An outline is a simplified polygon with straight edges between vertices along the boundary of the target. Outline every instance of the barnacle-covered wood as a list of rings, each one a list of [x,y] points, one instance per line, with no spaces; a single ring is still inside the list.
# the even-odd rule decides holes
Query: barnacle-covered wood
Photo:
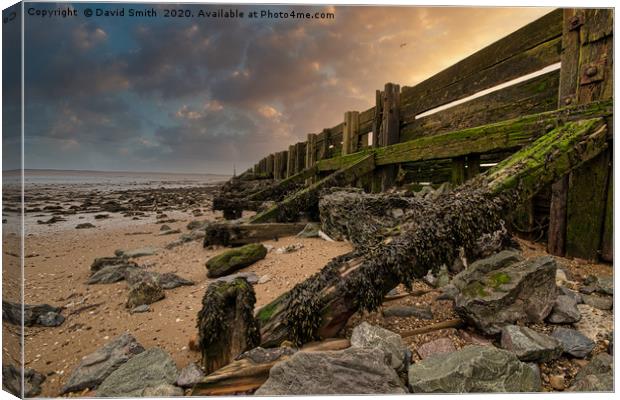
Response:
[[[566,123],[539,138],[536,142],[446,195],[429,204],[423,204],[420,212],[424,218],[411,218],[400,225],[400,235],[384,238],[380,244],[367,248],[360,248],[331,260],[322,270],[260,309],[256,315],[261,327],[261,347],[275,346],[286,340],[301,343],[336,335],[346,323],[350,316],[358,310],[375,310],[389,291],[400,283],[409,286],[414,279],[423,277],[428,271],[443,264],[451,265],[457,256],[456,249],[463,248],[466,254],[472,254],[480,237],[503,229],[503,219],[515,206],[572,169],[595,156],[607,148],[607,127],[601,118]]]
[[[212,372],[229,363],[240,354],[255,347],[259,344],[259,327],[253,315],[253,311],[256,299],[253,288],[245,279],[238,278],[230,282],[217,281],[209,285],[202,300],[202,308],[199,312],[197,321],[198,333],[198,343],[202,353],[202,366],[207,374]]]
[[[227,222],[225,223],[216,223],[208,224],[206,228],[204,241],[203,242],[204,247],[215,245],[230,246],[239,246],[251,243],[256,243],[268,240],[276,240],[282,237],[295,235],[302,231],[307,223],[277,223],[247,224],[231,223]]]

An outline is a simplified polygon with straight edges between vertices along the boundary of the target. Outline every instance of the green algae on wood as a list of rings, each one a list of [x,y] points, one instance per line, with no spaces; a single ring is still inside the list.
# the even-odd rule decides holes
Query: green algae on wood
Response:
[[[241,247],[224,251],[223,253],[209,259],[206,263],[206,267],[208,270],[207,276],[211,278],[215,278],[227,275],[235,271],[248,266],[266,257],[267,249],[261,243],[252,243]]]

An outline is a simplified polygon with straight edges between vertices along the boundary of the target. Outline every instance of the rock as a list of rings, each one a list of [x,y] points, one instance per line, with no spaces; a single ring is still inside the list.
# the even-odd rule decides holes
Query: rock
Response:
[[[134,263],[121,263],[123,264],[109,265],[105,266],[91,275],[86,284],[108,284],[117,282],[125,279],[128,274],[132,271],[138,271],[143,270]]]
[[[128,295],[128,299],[125,306],[130,309],[147,304],[151,304],[164,298],[165,298],[165,294],[164,290],[157,280],[151,277],[140,281],[131,286]]]
[[[169,384],[165,383],[152,387],[148,387],[143,389],[140,396],[143,397],[179,397],[184,395],[184,392],[182,388]]]
[[[277,360],[282,357],[291,355],[298,351],[297,349],[290,347],[282,347],[270,348],[266,349],[261,347],[257,347],[248,351],[243,353],[236,358],[236,360],[248,359],[252,361],[257,364],[272,362]]]
[[[135,313],[142,313],[147,312],[150,310],[150,306],[147,304],[142,304],[144,305],[137,306],[130,310],[130,313],[134,314]]]
[[[141,396],[146,388],[155,388],[163,384],[174,384],[178,376],[178,370],[172,358],[160,348],[151,348],[134,356],[115,370],[101,383],[96,392],[97,397],[134,397]]]
[[[493,392],[533,392],[541,390],[534,372],[526,363],[519,361],[515,355],[507,351],[490,346],[467,346],[455,352],[440,354],[426,359],[410,366],[408,374],[410,390],[414,393],[461,393],[480,392],[484,393]]]
[[[190,231],[192,232],[186,233],[181,235],[179,240],[184,243],[202,239],[204,238],[206,234],[204,230],[197,229],[195,230]]]
[[[109,214],[98,214],[93,217],[98,220],[99,219],[105,219],[109,218]]]
[[[41,384],[46,380],[46,376],[37,372],[33,369],[29,368],[24,368],[24,392],[22,397],[22,375],[21,370],[11,365],[2,365],[2,381],[3,389],[12,394],[20,398],[29,398],[38,396],[41,392]]]
[[[432,286],[436,288],[440,288],[445,286],[450,283],[450,278],[448,270],[446,266],[442,265],[434,275],[431,271],[424,277],[424,280]]]
[[[584,294],[582,297],[584,303],[600,310],[611,310],[613,306],[613,299],[610,297],[601,297],[593,295],[588,295]]]
[[[578,304],[577,307],[581,315],[581,319],[574,324],[575,328],[587,337],[594,341],[596,341],[607,336],[613,329],[613,316],[610,312],[597,309],[585,304]]]
[[[584,285],[587,285],[581,291],[587,294],[595,292],[608,295],[613,295],[613,288],[614,284],[613,280],[613,276],[589,275],[584,281]]]
[[[308,223],[304,228],[302,231],[297,234],[298,237],[309,238],[317,238],[319,235],[319,231],[320,229],[318,224],[316,223]]]
[[[549,377],[549,383],[553,389],[560,391],[563,391],[565,388],[565,379],[564,375],[552,375],[550,376]]]
[[[465,281],[456,283],[452,280],[459,292],[455,299],[455,311],[467,322],[473,325],[486,334],[498,334],[502,326],[519,322],[539,323],[543,321],[551,311],[557,296],[557,291],[555,283],[556,262],[550,255],[527,260],[496,269],[486,273],[468,273],[475,263],[457,277],[462,274],[467,275]]]
[[[164,273],[160,274],[157,280],[160,286],[164,289],[168,290],[176,288],[182,286],[189,286],[194,285],[194,282],[181,277],[173,273]]]
[[[457,351],[452,342],[449,338],[440,338],[435,340],[428,342],[418,347],[416,350],[421,359],[425,359],[431,356],[434,356],[439,354],[448,353]]]
[[[538,364],[531,362],[533,363],[527,363],[527,365],[531,368],[534,373],[536,380],[535,387],[543,388],[542,387],[542,381],[540,369],[538,365]]]
[[[561,295],[557,297],[551,313],[548,317],[547,320],[552,323],[557,324],[565,324],[577,322],[581,319],[581,315],[577,308],[577,304],[574,298],[569,296]]]
[[[204,376],[203,371],[195,363],[191,363],[181,371],[178,378],[177,377],[176,385],[185,388],[194,386],[197,383],[201,381]]]
[[[158,249],[151,247],[142,248],[133,250],[116,250],[115,255],[119,257],[135,258],[154,255],[157,253]]]
[[[23,305],[23,324],[26,326],[36,326],[55,327],[61,325],[65,319],[61,314],[62,308],[49,305],[50,304],[28,305]],[[3,301],[2,306],[3,322],[7,322],[15,325],[22,326],[22,306],[21,304]]]
[[[304,247],[302,243],[294,243],[296,244],[292,244],[276,249],[276,254],[285,254],[297,251]]]
[[[596,343],[576,330],[562,327],[558,327],[553,332],[551,336],[559,342],[564,352],[578,358],[585,358],[590,354],[595,347]]]
[[[223,276],[250,265],[266,257],[267,250],[261,243],[253,243],[237,248],[228,250],[223,253],[208,260],[206,264],[208,271],[207,275],[211,278],[215,278]]]
[[[271,280],[271,276],[270,274],[266,274],[266,275],[261,276],[259,280],[258,279],[258,284],[263,284],[267,283]]]
[[[509,325],[502,328],[501,335],[501,347],[513,353],[522,361],[528,361],[545,362],[559,358],[562,352],[562,348],[559,342],[550,336],[539,333],[529,328],[513,325]]]
[[[169,226],[170,225],[165,224],[160,227],[160,231],[169,231],[173,229]]]
[[[90,267],[91,275],[107,266],[126,265],[130,265],[135,267],[139,267],[135,262],[129,261],[124,257],[119,257],[115,256],[113,257],[106,257],[96,258],[93,262]]]
[[[202,307],[198,314],[198,341],[202,354],[201,366],[207,375],[229,363],[239,355],[259,345],[260,341],[260,335],[258,322],[254,317],[255,294],[253,288],[245,279],[238,278],[231,282],[217,281],[209,285],[202,300]]]
[[[420,319],[430,320],[434,318],[430,307],[401,306],[391,306],[383,310],[384,317],[398,317],[402,318],[413,317]]]
[[[286,395],[290,396],[295,395],[339,394],[402,394],[407,393],[396,372],[385,363],[385,354],[382,350],[356,347],[352,347],[341,351],[298,352],[286,360],[276,364],[270,371],[268,380],[256,391],[254,395],[267,396]]]
[[[563,286],[568,280],[565,271],[562,269],[558,268],[556,271],[556,276],[555,278],[557,287],[558,286]]]
[[[365,348],[377,348],[383,351],[389,359],[389,365],[397,371],[403,370],[406,364],[405,358],[407,347],[400,335],[377,326],[371,325],[366,322],[363,322],[353,329],[350,341],[351,346]]]
[[[576,304],[580,304],[584,302],[583,301],[582,295],[575,291],[574,291],[563,286],[558,288],[559,290],[559,294],[562,295],[571,297],[575,302]]]
[[[159,233],[158,236],[163,236],[175,234],[179,234],[182,232],[178,229],[173,229],[175,230],[166,230]]]
[[[253,285],[259,282],[259,278],[258,277],[254,272],[238,272],[240,273],[236,273],[229,275],[225,276],[215,279],[215,282],[225,282],[229,283],[234,281],[235,279],[240,278],[244,279],[249,283]]]
[[[195,220],[193,221],[192,221],[186,226],[187,230],[193,231],[194,230],[202,230],[204,231],[209,222],[207,221],[201,221]]]
[[[76,225],[75,229],[84,229],[95,228],[96,226],[90,223],[82,223],[77,225]]]
[[[69,377],[62,389],[61,394],[95,388],[100,384],[114,371],[137,354],[143,353],[144,349],[130,333],[125,333],[109,342],[94,352],[84,357]]]
[[[591,362],[580,370],[575,377],[573,385],[568,389],[571,391],[598,392],[596,391],[613,391],[613,357],[606,353],[601,353],[592,358]]]

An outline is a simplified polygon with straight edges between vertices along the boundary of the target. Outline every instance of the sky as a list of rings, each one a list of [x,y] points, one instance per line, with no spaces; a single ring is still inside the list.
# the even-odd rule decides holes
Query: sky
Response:
[[[158,17],[128,17],[129,9],[150,10],[151,5],[82,3],[73,4],[31,3],[32,11],[77,9],[78,17],[44,17],[27,14],[24,25],[25,45],[25,168],[93,170],[222,173],[245,170],[267,154],[287,149],[289,145],[342,122],[345,110],[366,110],[374,105],[374,92],[389,81],[410,87],[550,11],[543,8],[457,8],[317,6],[251,6],[192,5],[182,6],[194,14],[232,8],[244,12],[246,17],[234,19],[195,18],[163,18],[167,6],[160,3],[152,5]],[[288,19],[246,18],[251,11],[332,12],[334,19]],[[125,9],[125,17],[84,17],[84,8],[108,10]],[[18,131],[18,118],[4,118],[5,137]],[[19,84],[3,76],[5,95],[19,93]],[[15,115],[17,109],[5,101],[5,115]],[[5,168],[18,159],[5,154]]]

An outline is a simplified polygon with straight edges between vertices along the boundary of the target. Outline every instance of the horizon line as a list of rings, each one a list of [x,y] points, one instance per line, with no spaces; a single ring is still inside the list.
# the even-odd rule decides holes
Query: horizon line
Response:
[[[116,173],[133,173],[156,174],[174,174],[197,175],[216,175],[233,176],[229,173],[189,172],[181,172],[159,171],[140,171],[118,170],[96,170],[86,169],[82,170],[78,169],[67,169],[45,168],[26,168],[22,169],[18,168],[19,169],[14,169],[2,170],[3,173],[8,172],[33,171],[41,171],[74,172],[93,172]]]

